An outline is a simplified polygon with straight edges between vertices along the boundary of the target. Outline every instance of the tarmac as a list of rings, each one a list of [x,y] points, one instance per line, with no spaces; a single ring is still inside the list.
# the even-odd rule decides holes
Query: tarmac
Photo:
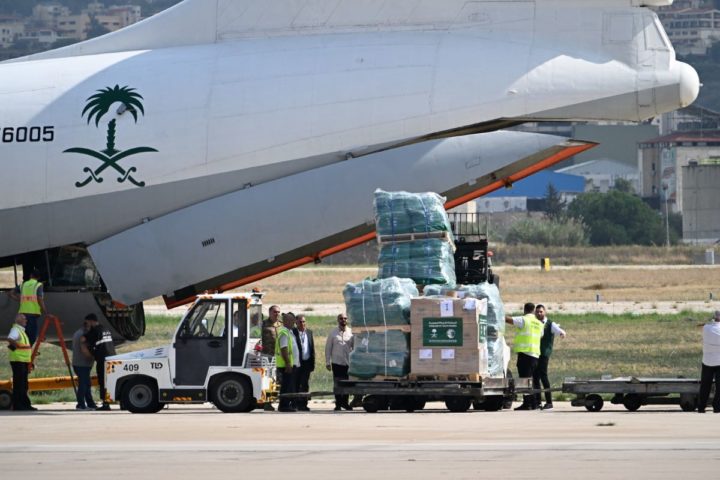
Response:
[[[112,412],[75,411],[73,404],[40,405],[38,413],[0,411],[0,461],[3,466],[3,478],[77,479],[86,476],[94,478],[203,478],[266,479],[270,478],[317,479],[444,479],[511,478],[536,480],[553,477],[580,479],[642,479],[713,478],[720,467],[720,414],[681,411],[678,406],[647,406],[634,413],[609,404],[600,412],[590,412],[559,401],[553,410],[449,413],[441,403],[432,403],[422,412],[335,412],[331,403],[312,401],[308,413],[255,412],[243,414],[223,414],[209,405],[173,405],[157,414],[143,415],[119,411],[115,405]]]

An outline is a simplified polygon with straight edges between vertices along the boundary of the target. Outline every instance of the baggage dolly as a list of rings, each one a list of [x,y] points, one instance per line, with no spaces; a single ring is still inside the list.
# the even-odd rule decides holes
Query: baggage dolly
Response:
[[[338,381],[334,393],[344,395],[363,395],[362,405],[364,410],[369,413],[385,410],[404,410],[408,412],[422,410],[428,401],[443,401],[450,412],[465,412],[472,407],[488,411],[501,411],[508,401],[512,402],[514,395],[531,391],[532,379],[526,378],[515,379],[509,378],[479,378],[474,380],[396,378],[384,378],[386,379],[364,380],[352,379]]]
[[[604,401],[600,394],[614,394],[610,402],[614,404],[621,404],[629,411],[636,411],[643,405],[679,405],[683,411],[690,412],[697,408],[700,381],[696,379],[676,378],[653,378],[617,377],[594,380],[584,380],[566,379],[562,387],[562,392],[574,394],[576,398],[571,401],[571,405],[577,407],[585,407],[588,411],[595,412],[600,411],[603,407]]]

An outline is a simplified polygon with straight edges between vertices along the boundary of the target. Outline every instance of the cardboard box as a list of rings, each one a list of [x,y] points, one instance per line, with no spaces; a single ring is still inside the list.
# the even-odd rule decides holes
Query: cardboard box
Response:
[[[411,373],[417,375],[464,375],[477,374],[486,375],[488,371],[488,357],[486,345],[480,345],[474,349],[462,348],[464,349],[445,348],[413,349],[411,352],[410,365]]]
[[[411,373],[419,375],[459,375],[488,373],[488,359],[487,346],[485,342],[486,331],[487,300],[444,298],[413,298],[411,305]]]

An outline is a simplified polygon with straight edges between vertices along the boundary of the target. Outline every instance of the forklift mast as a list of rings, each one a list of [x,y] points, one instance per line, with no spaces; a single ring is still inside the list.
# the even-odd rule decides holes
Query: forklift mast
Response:
[[[492,271],[491,254],[488,250],[487,225],[481,225],[481,215],[476,213],[448,213],[456,248],[454,256],[455,264],[455,271],[458,284],[477,284],[485,282],[494,283],[499,283]]]

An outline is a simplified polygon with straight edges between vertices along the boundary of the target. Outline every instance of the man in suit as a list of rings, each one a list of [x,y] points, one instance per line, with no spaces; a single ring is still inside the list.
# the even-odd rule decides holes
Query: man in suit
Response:
[[[309,392],[309,382],[310,376],[315,367],[315,351],[313,334],[311,330],[307,328],[305,316],[302,314],[296,315],[296,327],[292,330],[295,336],[300,350],[300,365],[297,376],[297,393],[304,393]],[[307,398],[296,399],[295,405],[298,411],[309,411],[308,402]]]

